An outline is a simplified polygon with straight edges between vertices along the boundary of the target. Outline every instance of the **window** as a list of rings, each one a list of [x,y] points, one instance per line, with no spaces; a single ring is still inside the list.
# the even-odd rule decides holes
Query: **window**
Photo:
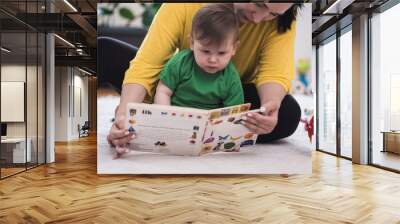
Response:
[[[372,37],[371,50],[372,69],[371,74],[371,95],[370,102],[372,110],[370,116],[372,124],[371,123],[372,152],[371,157],[373,164],[397,170],[400,170],[400,102],[399,98],[400,94],[400,65],[399,61],[400,43],[399,45],[400,33],[396,28],[400,19],[400,3],[393,7],[379,14],[374,14],[371,20]]]
[[[352,36],[351,25],[340,37],[340,136],[341,134],[340,141],[340,154],[345,157],[352,158]]]
[[[1,118],[1,125],[6,128],[2,131],[2,138],[0,146],[0,179],[9,176],[37,166],[41,164],[45,163],[45,67],[44,69],[46,55],[45,50],[45,35],[34,28],[25,24],[12,16],[0,11],[0,17],[8,23],[0,23],[0,40],[1,52],[0,63],[1,99],[7,98],[8,101],[3,100],[0,107],[1,114],[6,115]],[[5,2],[1,1],[0,7],[5,7],[9,6],[21,13],[38,13],[42,10],[41,5],[44,5],[45,1],[23,2],[9,1]],[[9,108],[19,108],[13,110]]]
[[[318,87],[318,120],[318,149],[324,151],[332,153],[336,153],[336,41],[335,37],[332,37],[332,40],[324,44],[319,46],[318,51]]]

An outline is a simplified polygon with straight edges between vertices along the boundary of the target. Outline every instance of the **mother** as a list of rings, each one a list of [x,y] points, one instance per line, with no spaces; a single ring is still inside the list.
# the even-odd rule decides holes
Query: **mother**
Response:
[[[245,125],[253,132],[259,134],[257,141],[263,143],[290,136],[297,128],[301,113],[300,107],[293,97],[288,94],[294,75],[294,47],[296,27],[295,19],[301,4],[285,3],[232,3],[240,23],[240,44],[233,59],[234,64],[241,76],[244,92],[245,102],[252,102],[252,108],[265,107],[266,113],[262,114],[251,114],[246,121]],[[194,14],[205,4],[199,3],[163,4],[157,13],[149,30],[136,56],[130,63],[130,67],[126,72],[119,106],[116,108],[115,121],[110,130],[108,141],[111,145],[116,146],[117,152],[123,152],[128,141],[136,137],[127,131],[124,122],[127,102],[141,102],[152,99],[160,72],[168,60],[179,49],[189,49],[189,36]]]

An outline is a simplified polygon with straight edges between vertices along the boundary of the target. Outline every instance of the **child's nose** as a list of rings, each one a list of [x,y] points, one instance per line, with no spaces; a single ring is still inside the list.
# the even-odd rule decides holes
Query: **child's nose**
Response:
[[[215,55],[211,55],[209,58],[209,61],[214,63],[215,62],[217,61],[217,57]]]

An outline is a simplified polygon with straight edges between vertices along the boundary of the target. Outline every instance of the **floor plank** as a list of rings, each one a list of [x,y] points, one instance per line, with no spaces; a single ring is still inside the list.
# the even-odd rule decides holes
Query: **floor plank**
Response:
[[[96,140],[93,136],[66,144],[58,143],[56,147],[56,163],[42,166],[0,181],[0,223],[88,223],[258,223],[400,223],[400,175],[369,166],[353,165],[350,161],[336,158],[319,152],[313,152],[313,175],[159,175],[155,176],[147,175],[96,175]]]

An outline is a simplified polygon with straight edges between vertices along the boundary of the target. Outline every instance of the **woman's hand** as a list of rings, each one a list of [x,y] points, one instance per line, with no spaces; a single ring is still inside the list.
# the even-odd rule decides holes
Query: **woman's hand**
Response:
[[[128,130],[125,126],[125,116],[118,116],[113,124],[110,129],[109,134],[107,137],[107,140],[110,145],[115,148],[116,154],[117,152],[116,158],[120,157],[123,154],[130,151],[129,150],[128,146],[129,141],[133,140],[135,137],[134,133],[130,133]]]
[[[138,84],[124,84],[122,87],[122,91],[120,100],[120,104],[115,109],[115,120],[113,124],[110,129],[107,139],[108,143],[114,148],[117,153],[116,159],[124,153],[129,151],[128,145],[129,141],[133,140],[135,137],[134,133],[130,133],[125,125],[126,125],[125,120],[126,116],[126,107],[129,102],[143,102],[144,98],[146,95],[146,91],[144,87]]]
[[[268,101],[267,103],[263,104],[260,108],[260,110],[265,112],[257,113],[248,112],[246,115],[242,117],[243,123],[250,131],[256,134],[267,134],[271,133],[277,124],[278,120],[278,114],[280,106],[280,102],[274,101]]]

